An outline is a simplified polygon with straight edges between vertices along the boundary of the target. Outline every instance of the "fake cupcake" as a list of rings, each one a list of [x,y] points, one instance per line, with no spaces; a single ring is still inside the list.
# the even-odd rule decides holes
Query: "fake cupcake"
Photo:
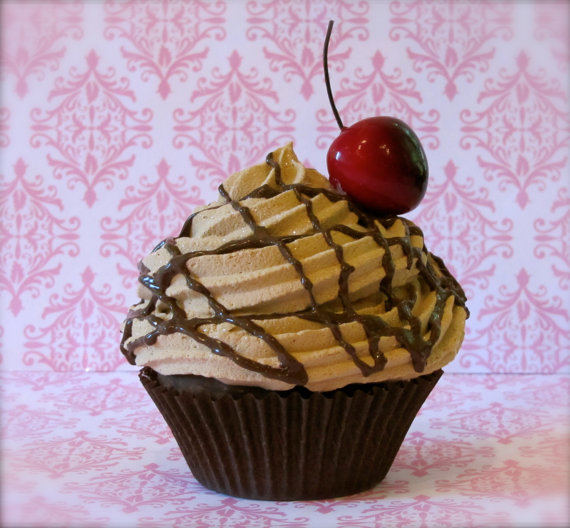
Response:
[[[351,494],[371,488],[385,477],[416,414],[442,373],[441,369],[455,357],[463,339],[467,314],[464,292],[440,259],[427,252],[421,230],[407,219],[392,215],[382,218],[364,211],[351,197],[338,191],[317,171],[303,167],[289,144],[269,154],[265,162],[232,175],[220,186],[218,200],[193,212],[177,237],[164,240],[140,263],[139,302],[131,308],[123,327],[121,349],[130,363],[141,367],[140,379],[169,425],[195,478],[208,488],[239,497],[275,500],[321,499]]]

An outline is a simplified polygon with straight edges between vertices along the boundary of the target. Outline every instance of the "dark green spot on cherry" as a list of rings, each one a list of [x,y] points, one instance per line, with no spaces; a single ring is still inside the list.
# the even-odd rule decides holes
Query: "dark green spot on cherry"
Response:
[[[327,155],[327,167],[331,184],[339,190],[344,192],[362,208],[379,216],[388,216],[401,214],[411,211],[420,203],[426,191],[428,180],[428,165],[424,150],[417,136],[407,124],[395,117],[385,116],[370,117],[357,122],[349,127],[344,126],[335,105],[331,90],[327,63],[328,49],[333,23],[331,20],[326,34],[323,57],[326,84],[328,96],[333,113],[341,131],[338,137],[330,145]]]

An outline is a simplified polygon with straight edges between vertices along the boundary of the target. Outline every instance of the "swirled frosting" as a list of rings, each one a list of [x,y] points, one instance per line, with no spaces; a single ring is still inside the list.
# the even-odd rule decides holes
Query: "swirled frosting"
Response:
[[[466,312],[464,292],[440,259],[426,251],[421,230],[405,218],[378,219],[359,210],[347,196],[334,191],[326,178],[314,170],[305,168],[298,160],[290,144],[268,155],[266,162],[231,175],[220,187],[218,200],[193,212],[177,237],[164,240],[139,265],[139,303],[131,307],[123,327],[122,351],[132,364],[148,366],[163,374],[194,374],[215,378],[228,384],[251,385],[280,391],[299,384],[316,391],[332,390],[349,384],[413,378],[439,369],[455,357],[463,340]]]

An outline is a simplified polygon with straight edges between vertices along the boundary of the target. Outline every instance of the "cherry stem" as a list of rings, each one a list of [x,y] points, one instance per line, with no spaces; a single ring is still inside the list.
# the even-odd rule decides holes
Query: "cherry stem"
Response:
[[[334,22],[333,20],[330,20],[328,26],[324,44],[323,55],[323,60],[325,81],[327,92],[328,97],[330,105],[335,118],[338,125],[341,130],[344,128],[340,115],[336,107],[331,89],[330,82],[328,67],[328,48]]]

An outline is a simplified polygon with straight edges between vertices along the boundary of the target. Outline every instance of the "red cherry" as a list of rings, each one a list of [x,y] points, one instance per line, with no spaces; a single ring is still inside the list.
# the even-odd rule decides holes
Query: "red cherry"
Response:
[[[419,139],[409,126],[397,118],[386,116],[380,116],[364,119],[348,127],[344,127],[333,98],[328,71],[327,56],[333,21],[330,20],[325,40],[323,56],[324,69],[327,92],[333,113],[341,131],[339,136],[332,142],[327,155],[327,166],[331,183],[338,189],[344,191],[355,202],[363,208],[378,215],[394,215],[408,212],[417,206],[425,194],[428,180],[428,166],[426,156]]]
[[[327,166],[331,183],[338,189],[344,191],[361,207],[375,213],[385,215],[394,215],[408,212],[419,204],[426,191],[428,179],[428,166],[424,151],[419,140],[413,131],[401,120],[387,116],[378,116],[361,120],[349,127],[343,127],[338,137],[332,142],[327,155]]]

